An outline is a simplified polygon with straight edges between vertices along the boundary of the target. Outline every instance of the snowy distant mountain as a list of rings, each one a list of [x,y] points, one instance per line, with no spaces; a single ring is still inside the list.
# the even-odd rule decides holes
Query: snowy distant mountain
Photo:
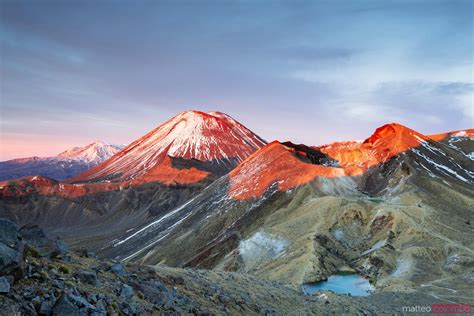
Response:
[[[121,145],[113,145],[105,143],[101,141],[97,141],[84,147],[75,147],[71,149],[65,151],[56,156],[56,158],[66,159],[81,161],[87,163],[91,163],[96,164],[106,160],[111,157],[125,146]]]
[[[32,157],[16,159],[0,162],[0,180],[4,180],[33,175],[40,175],[49,177],[58,180],[62,180],[74,176],[91,168],[109,158],[122,149],[124,145],[112,145],[97,141],[83,147],[75,147],[67,150],[53,157]]]

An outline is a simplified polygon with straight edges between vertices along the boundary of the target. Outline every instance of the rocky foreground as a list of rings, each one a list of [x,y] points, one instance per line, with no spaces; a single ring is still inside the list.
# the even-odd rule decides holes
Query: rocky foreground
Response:
[[[326,292],[313,296],[306,296],[296,289],[274,282],[261,280],[247,274],[201,270],[171,268],[163,266],[153,267],[135,264],[122,265],[118,261],[97,259],[94,254],[83,250],[69,251],[67,245],[57,239],[51,239],[36,225],[17,228],[15,224],[5,219],[0,219],[0,309],[2,315],[121,315],[194,314],[198,315],[245,314],[287,315],[292,314],[344,314],[377,315],[401,313],[403,306],[423,305],[428,306],[435,302],[432,298],[420,293],[377,293],[365,298],[358,298]]]

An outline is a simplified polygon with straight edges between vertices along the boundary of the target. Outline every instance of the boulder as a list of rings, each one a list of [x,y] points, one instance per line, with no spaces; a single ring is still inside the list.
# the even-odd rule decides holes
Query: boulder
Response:
[[[0,277],[0,294],[4,294],[9,293],[10,289],[10,284],[7,278],[5,277]]]
[[[84,308],[90,310],[95,310],[95,307],[87,301],[88,300],[80,295],[76,295],[71,293],[66,297],[77,306],[81,308]]]
[[[9,220],[4,218],[0,218],[0,242],[14,249],[19,239],[18,236],[18,230],[16,224]]]
[[[56,248],[56,253],[54,253],[52,254],[56,256],[60,255],[63,256],[69,252],[69,246],[64,242],[58,239],[54,241]]]
[[[37,225],[31,225],[27,224],[20,228],[19,232],[25,242],[38,247],[43,246],[44,244],[48,239],[46,235],[42,229]]]
[[[77,277],[81,282],[97,286],[98,281],[96,272],[92,270],[81,270],[78,275]]]
[[[53,316],[79,316],[79,308],[70,302],[66,296],[62,295],[58,300],[53,309]]]
[[[126,284],[123,284],[121,289],[120,296],[121,297],[126,300],[132,298],[135,293],[132,287]]]
[[[115,263],[110,267],[110,271],[111,271],[117,275],[120,276],[126,276],[127,274],[127,272],[123,265],[120,263]]]
[[[46,301],[46,300],[42,302],[39,309],[39,314],[42,315],[51,315],[52,313],[53,308],[52,304],[53,305],[51,301]]]
[[[87,252],[88,252],[86,248],[81,248],[83,247],[75,249],[75,251],[77,254],[78,255],[81,257],[87,257]]]
[[[15,279],[21,278],[23,275],[23,264],[22,259],[23,257],[21,252],[11,248],[4,244],[0,242],[0,275],[11,275],[15,277]]]
[[[68,246],[63,242],[59,240],[54,240],[50,239],[38,225],[26,225],[19,229],[19,233],[26,244],[31,246],[35,248],[41,256],[54,258],[58,256],[64,256],[68,251]]]

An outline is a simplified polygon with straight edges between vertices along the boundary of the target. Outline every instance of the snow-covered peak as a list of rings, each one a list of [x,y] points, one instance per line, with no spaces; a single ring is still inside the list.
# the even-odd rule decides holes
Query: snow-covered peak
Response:
[[[242,161],[258,149],[265,145],[264,141],[244,126],[226,114],[219,112],[186,111],[178,114],[147,134],[127,146],[121,153],[116,156],[77,178],[77,180],[88,180],[103,177],[114,174],[121,174],[121,180],[136,178],[145,173],[163,160],[167,156],[188,159],[194,159],[205,162],[217,162],[228,159]]]
[[[74,147],[63,152],[57,155],[56,158],[65,159],[75,160],[80,161],[87,163],[99,163],[109,158],[121,150],[125,146],[108,144],[101,141],[97,141],[83,147]]]
[[[143,142],[155,147],[169,148],[167,153],[169,156],[208,161],[226,158],[236,158],[241,161],[251,154],[254,150],[262,147],[265,143],[258,137],[245,127],[226,114],[219,112],[186,111],[179,114],[144,137]],[[158,141],[163,144],[159,145],[155,142]]]

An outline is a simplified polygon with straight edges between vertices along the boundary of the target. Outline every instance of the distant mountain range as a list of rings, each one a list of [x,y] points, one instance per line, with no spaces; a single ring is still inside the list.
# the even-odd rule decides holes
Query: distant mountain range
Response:
[[[57,180],[63,180],[74,176],[85,171],[94,166],[106,160],[122,149],[124,145],[112,145],[97,141],[83,147],[75,147],[52,157],[35,157],[21,158],[0,162],[0,181],[27,176],[38,175],[45,176]]]

